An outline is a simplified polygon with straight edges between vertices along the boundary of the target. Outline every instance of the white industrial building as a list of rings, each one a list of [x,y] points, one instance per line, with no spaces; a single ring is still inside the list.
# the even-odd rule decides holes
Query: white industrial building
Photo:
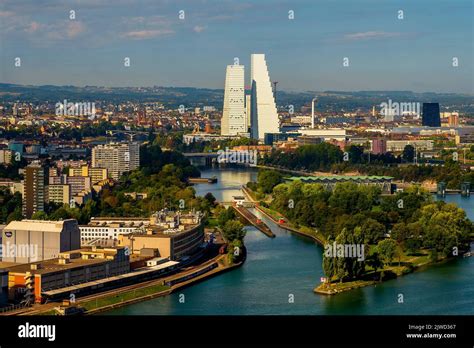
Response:
[[[69,219],[61,221],[31,220],[12,221],[3,229],[2,236],[2,262],[28,263],[57,258],[60,253],[80,248],[80,232],[76,219]]]

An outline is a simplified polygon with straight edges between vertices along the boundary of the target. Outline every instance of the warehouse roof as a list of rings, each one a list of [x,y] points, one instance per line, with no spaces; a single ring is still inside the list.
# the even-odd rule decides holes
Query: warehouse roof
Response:
[[[34,231],[47,232],[56,232],[60,233],[63,229],[64,223],[69,222],[78,222],[74,219],[68,219],[60,221],[36,220],[29,220],[25,219],[20,221],[13,221],[8,224],[4,229],[5,231],[18,230]]]

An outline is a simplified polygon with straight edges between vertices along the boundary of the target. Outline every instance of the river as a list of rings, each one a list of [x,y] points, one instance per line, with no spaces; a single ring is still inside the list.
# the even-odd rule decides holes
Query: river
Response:
[[[276,238],[270,239],[254,228],[248,226],[245,241],[248,252],[248,258],[242,267],[199,283],[172,295],[151,300],[116,309],[103,314],[110,315],[289,315],[306,315],[345,314],[362,315],[366,314],[383,315],[425,314],[440,315],[455,314],[474,315],[474,257],[460,258],[373,286],[363,288],[332,296],[324,296],[313,293],[313,289],[323,274],[321,262],[323,250],[310,239],[290,234],[262,216],[262,218],[276,234]],[[198,195],[204,195],[211,191],[219,201],[230,201],[233,195],[241,194],[240,186],[256,178],[256,171],[252,169],[207,169],[202,171],[202,177],[218,176],[218,184],[199,184],[195,186]],[[474,197],[464,199],[458,195],[449,195],[445,200],[456,204],[465,209],[471,220],[474,220]],[[184,294],[184,304],[179,301],[179,294]],[[399,294],[403,294],[403,303],[398,302]]]

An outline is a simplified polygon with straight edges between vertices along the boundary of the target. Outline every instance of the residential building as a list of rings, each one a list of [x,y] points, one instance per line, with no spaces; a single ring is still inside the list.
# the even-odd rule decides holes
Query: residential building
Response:
[[[55,184],[53,185],[48,185],[47,188],[47,196],[46,200],[47,202],[51,202],[59,204],[68,204],[68,206],[71,202],[71,186],[66,184]]]
[[[48,168],[43,166],[40,162],[35,161],[25,168],[24,183],[22,214],[27,218],[31,218],[32,215],[38,211],[44,211],[44,207],[46,192],[46,186],[48,182]]]
[[[115,180],[118,180],[123,173],[133,170],[139,167],[139,163],[140,159],[139,154],[139,144],[136,142],[130,142],[126,143],[111,143],[94,147],[92,151],[92,167],[97,168],[106,168],[110,177]]]

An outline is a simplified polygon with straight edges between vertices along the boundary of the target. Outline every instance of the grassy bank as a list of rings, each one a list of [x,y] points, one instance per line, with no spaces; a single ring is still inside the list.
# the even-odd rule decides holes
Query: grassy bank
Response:
[[[153,286],[132,290],[121,293],[99,298],[84,302],[83,301],[80,305],[88,311],[103,307],[105,307],[135,299],[142,297],[160,293],[167,291],[171,288],[169,286],[157,285],[153,285]]]

